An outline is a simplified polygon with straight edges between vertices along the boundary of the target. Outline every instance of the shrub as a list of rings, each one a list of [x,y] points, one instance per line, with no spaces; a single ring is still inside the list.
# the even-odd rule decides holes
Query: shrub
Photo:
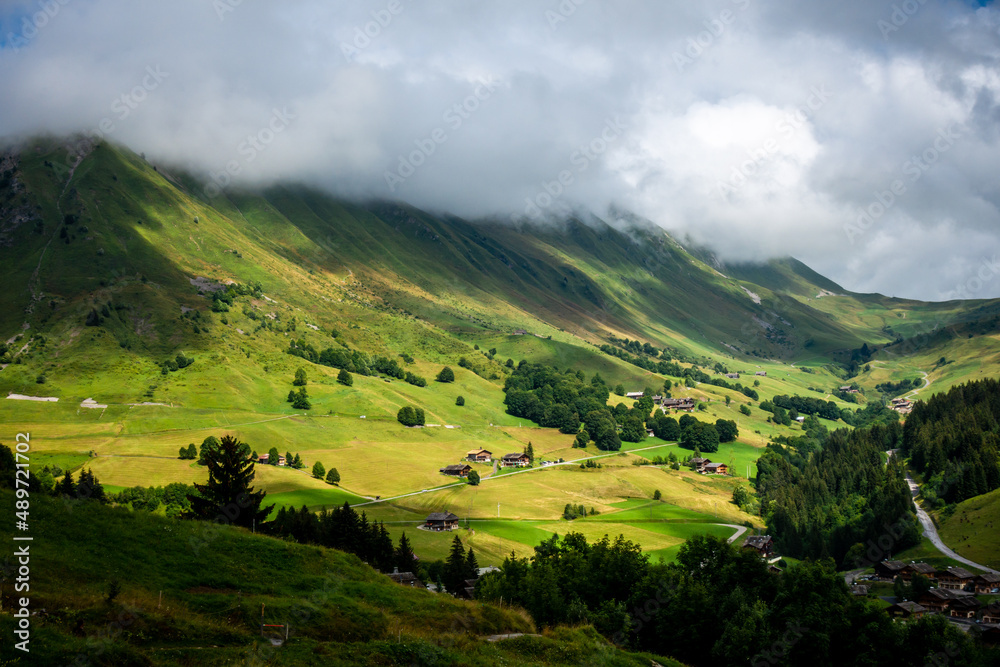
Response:
[[[436,377],[436,381],[444,383],[449,383],[454,382],[455,376],[453,370],[449,367],[445,365]]]
[[[338,374],[337,381],[341,384],[345,386],[349,387],[353,385],[353,377],[347,370],[341,369]]]
[[[456,400],[456,405],[459,406],[464,406],[465,404],[465,400],[463,396],[458,396]]]

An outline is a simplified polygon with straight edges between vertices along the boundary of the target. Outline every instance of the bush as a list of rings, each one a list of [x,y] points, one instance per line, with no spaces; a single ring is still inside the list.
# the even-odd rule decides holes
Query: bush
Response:
[[[449,367],[445,365],[436,377],[436,381],[444,383],[449,383],[454,382],[455,376],[453,370]]]
[[[465,400],[463,396],[458,396],[456,400],[456,405],[459,406],[464,406],[465,404]]]
[[[331,468],[327,474],[325,479],[327,483],[335,485],[338,484],[341,478],[339,473],[336,468]]]
[[[425,424],[425,415],[422,409],[411,406],[404,406],[397,414],[397,420],[406,427],[420,426]]]
[[[337,382],[345,386],[349,387],[353,385],[353,376],[347,370],[341,369],[338,374],[337,378]]]

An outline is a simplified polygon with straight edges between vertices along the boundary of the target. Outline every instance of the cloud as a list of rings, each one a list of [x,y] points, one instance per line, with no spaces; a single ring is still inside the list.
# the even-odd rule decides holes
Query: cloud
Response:
[[[41,132],[99,132],[159,161],[184,166],[202,177],[209,193],[231,182],[257,184],[298,179],[344,196],[398,198],[426,208],[471,217],[545,217],[583,206],[602,213],[612,205],[634,210],[672,231],[713,247],[726,260],[795,255],[852,290],[942,300],[1000,249],[999,75],[1000,11],[964,2],[847,2],[813,7],[787,1],[721,0],[705,3],[570,0],[446,3],[440,0],[380,0],[334,4],[311,0],[256,4],[239,0],[182,0],[137,5],[123,0],[28,0],[5,3],[0,21],[0,134],[17,138]],[[974,296],[1000,296],[999,282],[985,284]]]

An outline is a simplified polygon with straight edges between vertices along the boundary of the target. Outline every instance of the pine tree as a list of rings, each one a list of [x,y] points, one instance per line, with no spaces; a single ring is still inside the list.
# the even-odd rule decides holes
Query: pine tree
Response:
[[[401,572],[412,572],[414,568],[414,554],[409,541],[404,532],[401,535],[398,545],[394,552],[394,566]]]
[[[465,564],[465,579],[474,579],[478,578],[478,570],[479,566],[472,547],[470,547],[466,555]]]
[[[457,595],[465,589],[466,571],[466,554],[461,539],[455,534],[449,555],[446,560],[444,570],[443,579],[446,589],[453,595]]]
[[[529,461],[529,465],[534,466],[534,452],[532,442],[531,444],[530,440],[524,452],[528,457]]]
[[[304,465],[298,453],[296,453],[293,460],[291,464],[294,469],[301,469]]]
[[[317,461],[314,465],[312,469],[312,473],[314,477],[323,480],[326,476],[326,472],[325,468],[321,462]]]
[[[276,447],[270,447],[268,454],[268,465],[278,466],[280,455]]]
[[[72,473],[67,471],[57,487],[57,494],[61,496],[74,497],[76,490],[76,485],[73,480]]]
[[[326,482],[334,485],[338,484],[341,478],[339,473],[336,468],[331,468],[326,476]]]
[[[253,462],[247,460],[249,447],[229,435],[222,437],[218,449],[211,452],[207,462],[209,477],[207,484],[194,484],[198,495],[187,495],[191,505],[191,514],[199,519],[227,522],[248,528],[255,524],[263,523],[274,506],[260,507],[267,492],[253,490],[252,483],[255,476]]]

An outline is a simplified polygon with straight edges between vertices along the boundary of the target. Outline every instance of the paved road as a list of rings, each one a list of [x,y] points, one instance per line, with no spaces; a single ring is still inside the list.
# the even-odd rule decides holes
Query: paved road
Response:
[[[986,566],[967,559],[959,555],[946,546],[940,537],[933,522],[929,516],[916,502],[916,497],[919,493],[919,487],[907,471],[906,476],[907,483],[909,484],[913,501],[917,511],[918,518],[923,528],[923,535],[927,537],[942,554],[957,561],[975,568],[1000,575],[1000,572]]]
[[[732,528],[738,531],[726,541],[731,544],[743,535],[747,530],[747,526],[742,526],[731,524],[714,524],[717,525],[724,526]]]

